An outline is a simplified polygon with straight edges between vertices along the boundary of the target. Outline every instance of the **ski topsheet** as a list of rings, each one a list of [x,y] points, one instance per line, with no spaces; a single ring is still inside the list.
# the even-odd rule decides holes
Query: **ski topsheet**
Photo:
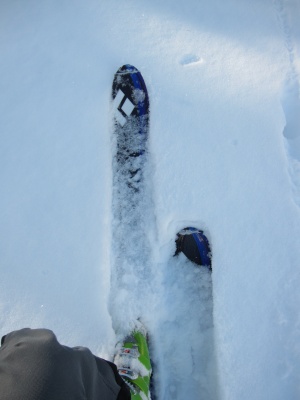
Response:
[[[114,132],[116,143],[116,154],[114,158],[114,177],[120,174],[119,179],[125,178],[123,183],[129,186],[132,192],[137,192],[142,181],[143,169],[142,169],[145,159],[145,155],[149,126],[149,100],[147,90],[141,74],[136,68],[130,65],[125,65],[117,71],[114,78],[112,95],[113,99],[114,123]]]

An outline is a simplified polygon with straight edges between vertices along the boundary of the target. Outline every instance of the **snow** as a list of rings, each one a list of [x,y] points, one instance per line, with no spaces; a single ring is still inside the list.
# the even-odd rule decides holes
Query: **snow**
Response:
[[[131,0],[17,1],[2,0],[0,7],[0,108],[1,112],[0,197],[0,335],[25,326],[51,328],[65,345],[85,345],[98,355],[112,359],[116,338],[113,327],[117,319],[124,321],[144,309],[146,326],[151,327],[154,356],[159,373],[158,392],[162,399],[298,399],[300,395],[300,291],[299,263],[300,257],[300,122],[299,84],[300,60],[299,2],[295,0],[218,1],[174,0]],[[153,206],[147,204],[148,238],[151,249],[149,264],[151,280],[145,278],[142,267],[135,278],[132,269],[123,275],[124,287],[111,290],[112,250],[112,157],[110,97],[113,74],[124,63],[134,64],[142,73],[150,93],[151,116],[149,192]],[[188,224],[204,229],[210,240],[213,252],[213,271],[212,278],[214,331],[201,328],[210,314],[209,290],[210,282],[204,271],[193,269],[183,258],[173,259],[175,233]]]

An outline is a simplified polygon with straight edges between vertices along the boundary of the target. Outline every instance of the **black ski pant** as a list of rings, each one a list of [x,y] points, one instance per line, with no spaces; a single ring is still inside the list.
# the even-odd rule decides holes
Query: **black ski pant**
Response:
[[[12,332],[2,338],[0,350],[0,400],[130,400],[130,392],[127,386],[119,375],[114,364],[93,355],[88,348],[80,347],[71,348],[60,344],[52,331],[45,329],[31,329],[27,328]]]

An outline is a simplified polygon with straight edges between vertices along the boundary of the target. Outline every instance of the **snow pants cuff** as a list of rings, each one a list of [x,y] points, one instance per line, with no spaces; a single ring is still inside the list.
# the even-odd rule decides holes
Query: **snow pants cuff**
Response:
[[[52,331],[45,329],[33,329],[27,328],[12,332],[2,338],[0,350],[0,378],[1,400],[103,400],[130,400],[130,391],[118,373],[114,364],[93,355],[88,348],[80,347],[71,348],[60,344]]]

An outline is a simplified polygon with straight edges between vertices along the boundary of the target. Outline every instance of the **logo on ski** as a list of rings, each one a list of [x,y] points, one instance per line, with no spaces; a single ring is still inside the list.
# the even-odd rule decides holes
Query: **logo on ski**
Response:
[[[117,120],[119,124],[123,127],[127,121],[127,119],[131,114],[135,107],[135,106],[126,96],[121,89],[119,89],[113,102],[113,106],[116,120]]]

